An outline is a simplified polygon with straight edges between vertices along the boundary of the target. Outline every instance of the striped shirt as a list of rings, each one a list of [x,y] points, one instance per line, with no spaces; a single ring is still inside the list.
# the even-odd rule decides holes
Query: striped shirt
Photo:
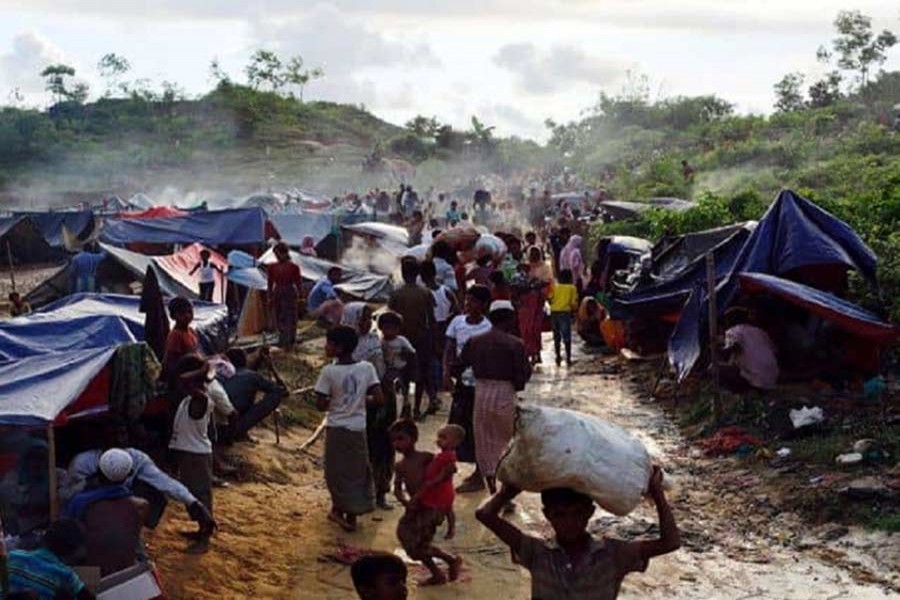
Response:
[[[606,538],[592,538],[587,555],[583,557],[580,564],[573,565],[567,553],[553,540],[546,540],[523,534],[522,543],[513,560],[532,573],[532,600],[613,600],[617,598],[622,581],[629,572],[646,570],[647,564],[635,550],[636,544],[629,542]]]
[[[58,594],[67,594],[73,597],[80,593],[85,586],[75,572],[61,561],[55,554],[44,548],[32,551],[15,550],[10,552],[8,565],[10,586],[11,592],[18,592],[31,591],[36,592],[41,600],[54,600]]]

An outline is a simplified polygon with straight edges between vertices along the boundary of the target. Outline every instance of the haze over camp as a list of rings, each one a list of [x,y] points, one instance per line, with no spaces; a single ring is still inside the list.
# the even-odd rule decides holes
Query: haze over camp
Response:
[[[808,2],[512,1],[134,2],[10,0],[0,4],[0,599],[309,598],[343,600],[538,599],[900,599],[900,9],[869,0]]]

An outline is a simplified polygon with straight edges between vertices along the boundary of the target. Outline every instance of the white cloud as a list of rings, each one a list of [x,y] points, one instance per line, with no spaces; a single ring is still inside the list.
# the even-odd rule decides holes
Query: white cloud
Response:
[[[495,64],[508,70],[516,76],[517,85],[521,90],[536,94],[548,94],[558,92],[577,84],[586,84],[598,87],[608,85],[617,81],[626,71],[626,64],[619,60],[587,55],[581,48],[569,45],[556,45],[546,52],[541,52],[530,42],[504,45],[493,58]]]
[[[11,51],[0,56],[0,79],[10,88],[18,88],[22,93],[29,94],[40,92],[44,89],[44,81],[40,76],[40,72],[46,67],[52,64],[66,61],[64,53],[48,41],[42,38],[34,32],[29,31],[18,34],[13,38]]]

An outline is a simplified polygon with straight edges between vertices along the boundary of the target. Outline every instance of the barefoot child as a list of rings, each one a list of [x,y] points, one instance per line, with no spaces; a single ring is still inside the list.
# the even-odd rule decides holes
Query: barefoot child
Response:
[[[548,297],[550,305],[556,363],[558,367],[562,364],[561,345],[565,348],[567,366],[571,366],[572,327],[573,315],[578,310],[578,292],[573,282],[572,270],[564,269],[559,274],[558,282],[552,288]]]
[[[416,359],[416,351],[410,340],[401,334],[403,323],[403,317],[397,313],[389,311],[380,315],[378,319],[378,326],[382,334],[382,347],[386,368],[385,382],[396,387],[398,380],[403,391],[403,402],[401,417],[405,418],[412,415],[409,400],[409,387],[415,376],[413,372],[415,367]]]
[[[414,560],[422,561],[432,574],[422,585],[437,585],[445,583],[448,579],[437,566],[434,558],[439,558],[448,564],[449,580],[454,580],[458,577],[461,564],[461,559],[445,552],[432,543],[437,530],[452,507],[452,496],[449,502],[434,502],[432,487],[437,487],[445,496],[448,485],[452,494],[452,474],[455,469],[455,461],[448,463],[446,458],[436,465],[437,475],[430,473],[430,465],[437,460],[431,453],[418,451],[415,447],[418,437],[418,430],[414,422],[408,419],[399,421],[391,427],[392,442],[402,458],[395,467],[395,493],[397,500],[407,509],[397,525],[397,536],[406,553]],[[442,508],[431,507],[427,504],[443,504]],[[447,480],[438,487],[435,483],[443,479]],[[424,494],[427,485],[429,492]]]
[[[326,338],[326,356],[337,359],[323,369],[315,386],[318,408],[327,412],[324,456],[326,484],[332,499],[332,506],[328,518],[349,532],[355,531],[357,516],[371,512],[374,508],[373,476],[369,460],[366,435],[366,403],[380,406],[384,399],[375,367],[371,363],[352,359],[358,342],[358,336],[354,329],[346,326],[337,326],[328,331]]]
[[[382,553],[365,555],[356,560],[351,567],[351,578],[360,600],[406,600],[408,594],[407,587],[407,569],[402,559],[392,554]]]
[[[605,537],[597,539],[587,532],[587,525],[596,508],[591,498],[568,488],[549,489],[541,493],[544,514],[554,530],[555,538],[549,541],[525,534],[514,525],[500,516],[503,507],[519,494],[519,490],[505,485],[476,511],[476,518],[511,548],[515,561],[532,573],[532,598],[582,600],[614,600],[618,595],[622,581],[627,574],[634,571],[643,572],[651,558],[671,552],[680,547],[680,533],[662,489],[662,471],[654,466],[648,493],[656,505],[659,519],[660,535],[658,539],[627,542]]]

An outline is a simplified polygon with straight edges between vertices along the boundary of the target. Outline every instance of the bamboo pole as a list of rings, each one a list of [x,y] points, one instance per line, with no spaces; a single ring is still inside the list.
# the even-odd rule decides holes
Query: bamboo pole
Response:
[[[706,258],[706,270],[708,293],[708,312],[710,347],[710,360],[714,389],[712,412],[714,423],[718,424],[721,416],[720,384],[718,356],[718,332],[716,290],[715,259],[713,253],[707,253]]]
[[[57,490],[56,455],[56,447],[55,432],[52,422],[47,427],[48,453],[48,475],[49,491],[50,513],[50,522],[55,521],[59,515],[59,506]]]

